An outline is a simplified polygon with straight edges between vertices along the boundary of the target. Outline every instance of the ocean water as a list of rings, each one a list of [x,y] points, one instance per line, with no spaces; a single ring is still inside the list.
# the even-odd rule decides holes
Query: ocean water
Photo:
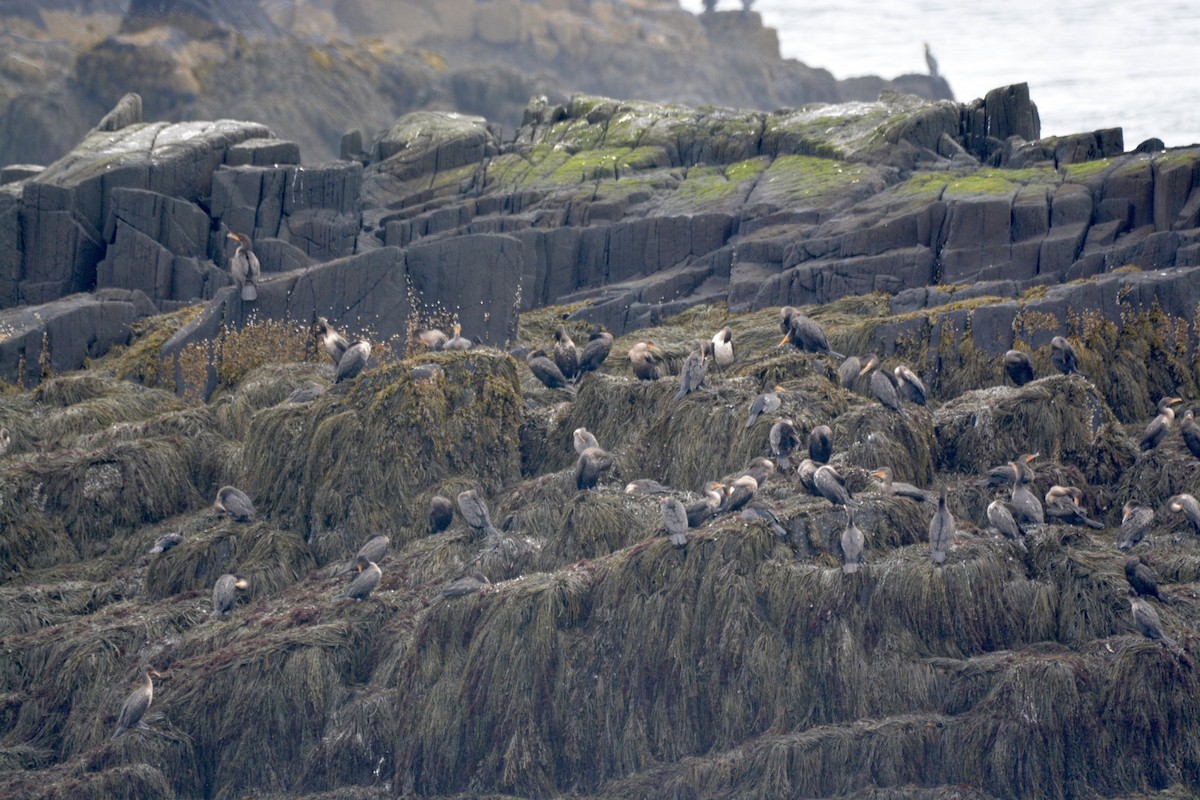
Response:
[[[928,42],[958,101],[967,102],[998,86],[1027,81],[1041,117],[1043,136],[1069,134],[1122,126],[1126,150],[1153,136],[1172,147],[1200,144],[1200,2],[1114,2],[1110,0],[1014,0],[993,4],[940,0],[842,0],[822,2],[756,0],[754,6],[766,24],[779,32],[782,55],[831,71],[837,79],[870,74],[891,78],[907,72],[926,72],[923,43]],[[718,0],[717,11],[741,9],[740,0]],[[684,9],[700,13],[701,0],[680,0]]]

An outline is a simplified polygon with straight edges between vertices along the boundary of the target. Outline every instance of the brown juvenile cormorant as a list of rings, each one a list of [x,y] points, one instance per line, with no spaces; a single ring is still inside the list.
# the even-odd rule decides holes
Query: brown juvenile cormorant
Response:
[[[797,476],[803,488],[811,494],[815,496],[822,496],[816,485],[815,480],[816,471],[820,466],[810,458],[806,458],[801,461],[797,469]]]
[[[288,403],[305,403],[319,398],[325,393],[326,387],[322,384],[315,381],[306,381],[290,393],[285,401]]]
[[[1035,376],[1031,360],[1026,353],[1016,350],[1008,350],[1004,357],[1004,368],[1006,373],[1016,386],[1021,387],[1034,380]]]
[[[147,553],[154,554],[164,553],[182,542],[184,536],[179,532],[172,532],[159,537],[155,542],[153,547]]]
[[[1152,596],[1165,604],[1170,604],[1169,599],[1159,588],[1156,576],[1151,568],[1140,560],[1139,556],[1131,555],[1125,563],[1125,574],[1127,581],[1134,592],[1139,596]]]
[[[818,464],[828,463],[833,454],[832,429],[827,425],[818,425],[811,429],[808,444],[809,457]]]
[[[772,384],[771,388],[763,393],[758,395],[751,401],[746,422],[744,427],[748,428],[752,426],[762,413],[773,414],[781,408],[782,402],[779,394],[784,388],[777,384]]]
[[[589,341],[582,350],[579,359],[579,369],[580,373],[597,370],[610,354],[613,343],[613,338],[612,334],[604,330],[601,326],[597,325],[590,334]]]
[[[706,375],[706,364],[711,346],[711,342],[701,341],[697,348],[690,353],[684,363],[680,375],[680,382],[679,389],[673,399],[677,401],[681,400],[690,393],[698,390],[703,386]]]
[[[219,512],[229,514],[235,521],[244,523],[253,521],[255,517],[255,510],[251,500],[247,494],[232,486],[226,486],[219,489],[213,508]]]
[[[766,482],[776,472],[776,464],[771,460],[761,456],[753,459],[741,474],[750,476],[754,478],[759,487],[762,487]]]
[[[366,366],[370,357],[371,349],[370,343],[363,339],[358,339],[351,344],[338,363],[335,378],[335,383],[340,383],[354,378],[360,374]]]
[[[150,706],[153,698],[153,686],[152,677],[162,677],[160,673],[144,665],[139,672],[139,684],[123,703],[118,719],[117,727],[112,735],[111,739],[116,739],[126,731],[134,727],[147,728],[142,718]]]
[[[882,405],[907,417],[907,412],[902,408],[896,377],[890,372],[885,369],[879,369],[881,363],[876,355],[870,355],[860,371],[860,375],[870,374],[870,388],[872,393]]]
[[[247,302],[256,300],[257,296],[256,282],[260,277],[260,264],[257,256],[253,253],[251,241],[247,235],[230,232],[226,237],[239,243],[230,261],[230,272],[240,289],[240,295],[242,300]]]
[[[996,529],[1003,537],[1017,542],[1024,551],[1025,549],[1022,533],[1013,516],[1009,504],[998,499],[992,501],[987,508],[986,514],[990,525]]]
[[[857,572],[862,561],[862,555],[865,538],[863,532],[855,525],[852,508],[847,507],[847,524],[841,535],[841,545],[844,557],[843,570],[844,574],[852,574]]]
[[[704,522],[714,516],[720,507],[724,497],[723,493],[724,485],[714,480],[705,485],[705,497],[687,506],[686,513],[689,527],[697,527]]]
[[[789,457],[799,443],[799,439],[792,420],[785,418],[775,422],[769,432],[769,443],[771,456],[781,469],[790,469]]]
[[[1173,512],[1183,514],[1191,524],[1196,531],[1200,533],[1200,506],[1195,497],[1190,494],[1185,493],[1173,496],[1168,501],[1168,508]]]
[[[1024,466],[1017,462],[1009,462],[1009,466],[1013,473],[1014,479],[1010,502],[1014,518],[1023,528],[1030,526],[1043,526],[1045,521],[1044,510],[1042,504],[1029,488],[1029,479],[1032,474],[1032,470],[1028,468],[1027,462]]]
[[[904,365],[900,365],[894,368],[895,383],[899,394],[904,398],[917,405],[924,407],[927,403],[927,392],[924,383],[911,369]]]
[[[573,435],[573,446],[577,454],[581,454],[585,450],[591,448],[599,448],[599,443],[596,437],[583,426],[574,430]]]
[[[1180,426],[1180,434],[1187,448],[1193,457],[1200,459],[1200,425],[1195,422],[1193,411],[1189,409],[1184,414]]]
[[[565,379],[573,382],[579,375],[580,352],[563,324],[559,324],[556,328],[554,334],[556,343],[553,350],[554,362]]]
[[[818,467],[813,477],[814,484],[819,495],[830,501],[833,505],[848,505],[859,506],[860,504],[852,498],[844,483],[844,479],[831,465],[823,465]]]
[[[946,505],[947,493],[946,486],[942,485],[939,490],[938,509],[932,518],[929,527],[930,552],[932,560],[938,564],[944,563],[948,551],[955,535],[955,522]]]
[[[1175,415],[1172,405],[1182,402],[1182,398],[1174,397],[1163,397],[1157,405],[1158,415],[1148,424],[1140,441],[1140,449],[1144,452],[1151,450],[1159,444],[1166,435],[1174,419]]]
[[[672,491],[670,488],[652,479],[635,479],[626,485],[624,491],[629,494],[666,494]]]
[[[440,330],[435,328],[418,330],[417,334],[419,342],[430,351],[440,351],[444,349],[445,345],[449,340],[447,334]]]
[[[936,503],[937,499],[932,493],[905,482],[893,481],[893,473],[890,467],[882,467],[872,472],[871,475],[878,478],[882,481],[882,494],[908,498],[923,502]]]
[[[749,503],[758,489],[758,482],[752,475],[740,475],[724,487],[724,498],[719,511],[731,513],[740,510]]]
[[[815,353],[828,355],[837,358],[845,358],[840,354],[831,350],[826,334],[819,324],[789,305],[781,308],[781,327],[784,337],[779,346],[790,343],[798,349]]]
[[[568,379],[555,362],[551,360],[543,350],[535,349],[526,356],[526,362],[532,373],[543,385],[550,389],[564,388],[568,386]]]
[[[355,568],[359,573],[344,591],[334,595],[334,599],[347,598],[352,598],[359,602],[366,599],[377,586],[381,578],[381,571],[378,565],[361,556],[357,556]]]
[[[1045,496],[1045,517],[1061,524],[1084,525],[1094,529],[1102,529],[1105,525],[1088,517],[1080,502],[1084,493],[1079,488],[1055,485],[1050,488]]]
[[[468,339],[461,335],[461,323],[455,322],[452,328],[453,332],[453,336],[445,342],[442,349],[446,351],[457,351],[468,350],[473,347],[473,343]]]
[[[1154,510],[1148,507],[1138,505],[1131,501],[1123,505],[1122,520],[1118,535],[1118,546],[1121,551],[1130,549],[1140,542],[1146,535],[1154,520]]]
[[[588,447],[578,455],[575,472],[575,477],[577,489],[582,490],[593,488],[597,485],[600,475],[614,466],[614,459],[611,454],[599,447]]]
[[[249,588],[249,584],[247,580],[231,574],[225,574],[218,578],[214,585],[212,596],[212,617],[220,617],[231,611],[236,602],[237,590]]]
[[[499,535],[499,531],[494,528],[491,522],[487,506],[481,497],[473,490],[467,490],[460,493],[457,497],[458,508],[465,521],[475,534],[493,535]]]
[[[315,327],[315,332],[324,350],[330,357],[335,365],[339,364],[342,357],[349,346],[349,342],[334,328],[325,317],[321,316],[317,320]]]
[[[430,499],[429,512],[430,533],[436,534],[446,530],[453,521],[453,504],[450,499],[440,495],[435,495]]]
[[[732,330],[726,325],[712,337],[710,345],[712,357],[715,365],[722,371],[733,364],[735,353]]]
[[[671,544],[675,547],[682,547],[687,545],[687,530],[689,526],[689,519],[687,511],[681,501],[671,495],[662,499],[661,510],[664,527],[670,538]]]
[[[1134,625],[1144,637],[1159,641],[1166,646],[1173,649],[1177,647],[1176,642],[1164,633],[1161,622],[1156,611],[1149,603],[1138,596],[1135,590],[1131,588],[1129,597]]]
[[[991,468],[988,472],[987,477],[975,482],[975,486],[980,487],[992,488],[1005,485],[1012,484],[1014,475],[1013,464],[1015,464],[1026,482],[1031,483],[1035,477],[1034,469],[1029,465],[1040,454],[1035,453],[1019,455],[1015,462],[1009,462],[1003,465]]]
[[[656,357],[662,352],[651,342],[639,342],[627,353],[633,371],[638,380],[649,381],[658,380],[661,374],[658,368]]]
[[[440,598],[450,598],[459,597],[474,593],[491,584],[490,580],[477,568],[467,574],[447,584],[440,592]]]
[[[1075,350],[1068,340],[1061,336],[1056,336],[1051,341],[1051,360],[1054,366],[1061,372],[1068,375],[1078,371],[1077,355]]]

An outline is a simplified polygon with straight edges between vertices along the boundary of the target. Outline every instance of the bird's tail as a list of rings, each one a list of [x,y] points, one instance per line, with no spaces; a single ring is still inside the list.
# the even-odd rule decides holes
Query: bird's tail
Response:
[[[243,286],[241,290],[241,299],[246,302],[255,301],[257,298],[257,290],[255,284],[251,281],[247,281]]]
[[[858,562],[846,562],[843,566],[843,570],[844,574],[852,574],[857,573],[860,566]]]
[[[1093,529],[1099,530],[1104,528],[1105,526],[1101,523],[1095,520],[1085,517],[1083,517],[1084,524]]]
[[[750,414],[747,419],[744,428],[749,428],[753,426],[758,417],[758,414]]]
[[[946,552],[942,550],[932,550],[931,553],[932,560],[937,564],[941,564],[945,562],[946,556]]]
[[[847,357],[831,349],[827,351],[831,357],[843,360]]]
[[[670,538],[671,539],[671,543],[674,547],[679,548],[685,547],[688,543],[688,538],[686,533],[680,533],[672,534]]]

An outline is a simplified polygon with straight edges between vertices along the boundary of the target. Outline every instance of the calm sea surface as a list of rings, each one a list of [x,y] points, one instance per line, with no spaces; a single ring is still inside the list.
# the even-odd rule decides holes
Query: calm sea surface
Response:
[[[958,101],[967,102],[998,86],[1026,81],[1040,113],[1043,136],[1084,132],[1107,127],[1123,127],[1126,150],[1151,137],[1158,137],[1171,147],[1200,143],[1200,2],[1114,2],[1103,0],[1008,0],[1002,3],[949,2],[945,0],[841,0],[834,2],[758,0],[753,7],[762,14],[765,24],[778,30],[783,55],[832,72],[838,78],[874,74],[889,78],[908,72],[926,72],[922,43],[928,41]],[[740,9],[740,0],[718,0],[718,11]],[[701,0],[680,0],[685,9],[699,13]]]

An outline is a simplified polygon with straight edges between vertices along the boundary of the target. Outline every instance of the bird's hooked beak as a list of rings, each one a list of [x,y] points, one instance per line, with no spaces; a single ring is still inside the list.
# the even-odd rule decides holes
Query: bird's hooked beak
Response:
[[[1038,457],[1039,457],[1040,453],[1034,453],[1032,454],[1028,454],[1023,457],[1026,464],[1031,462]]]
[[[781,347],[790,342],[791,340],[791,332],[789,331],[783,338],[777,347]]]
[[[876,366],[878,362],[877,358],[871,357],[863,366],[857,376],[863,376]]]

